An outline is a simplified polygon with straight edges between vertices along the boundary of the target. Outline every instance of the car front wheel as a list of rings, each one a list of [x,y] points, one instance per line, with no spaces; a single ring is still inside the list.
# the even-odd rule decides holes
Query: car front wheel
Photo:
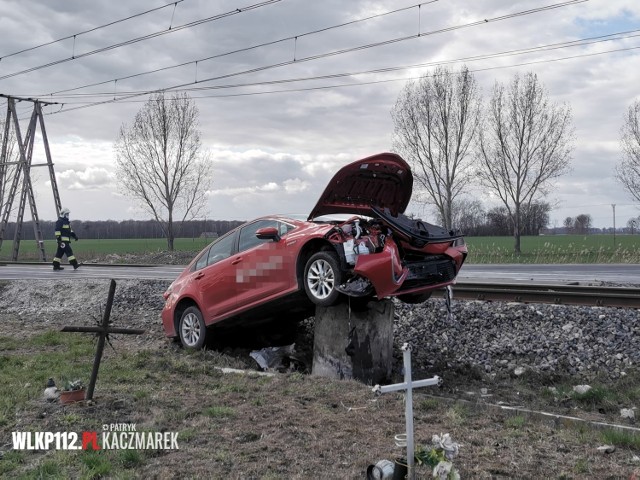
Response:
[[[207,330],[200,310],[196,306],[186,308],[179,321],[179,334],[182,345],[186,348],[193,349],[200,349],[204,344]]]
[[[342,275],[340,270],[337,256],[333,252],[321,251],[311,256],[307,262],[305,269],[304,282],[306,294],[313,303],[320,306],[330,306],[336,303],[341,293],[335,287],[341,284]]]

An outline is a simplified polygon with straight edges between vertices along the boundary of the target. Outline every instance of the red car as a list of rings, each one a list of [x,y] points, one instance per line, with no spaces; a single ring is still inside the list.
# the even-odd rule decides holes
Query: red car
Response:
[[[427,300],[433,290],[453,283],[467,255],[465,243],[461,234],[403,215],[412,194],[413,177],[409,166],[399,155],[382,153],[355,162],[344,167],[334,176],[308,217],[274,215],[260,218],[244,224],[208,245],[173,282],[164,295],[166,302],[161,316],[166,336],[179,337],[183,346],[196,349],[203,346],[208,329],[212,325],[238,325],[276,318],[284,320],[299,319],[313,315],[315,305],[330,306],[346,296],[376,298],[395,296],[408,303],[419,303]]]

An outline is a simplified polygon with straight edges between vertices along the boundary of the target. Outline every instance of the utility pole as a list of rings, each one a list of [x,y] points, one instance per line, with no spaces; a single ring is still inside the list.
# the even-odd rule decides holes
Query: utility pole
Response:
[[[53,104],[28,98],[22,98],[0,94],[0,97],[7,98],[7,111],[2,140],[2,146],[0,158],[0,247],[1,247],[10,216],[14,207],[13,202],[17,195],[20,183],[22,183],[19,199],[13,245],[12,260],[16,261],[18,257],[25,209],[28,200],[32,219],[36,243],[42,261],[46,263],[46,256],[43,239],[30,173],[32,167],[44,166],[48,167],[57,215],[61,208],[61,203],[58,190],[42,112],[42,105],[49,105]],[[33,102],[33,109],[26,135],[22,138],[16,107],[16,102]],[[32,164],[33,151],[36,129],[39,123],[46,157],[46,163]],[[9,139],[12,125],[18,150],[17,161],[10,156]],[[10,187],[6,190],[11,175],[13,175]]]
[[[615,210],[616,204],[612,204],[613,214],[613,240],[614,250],[616,247],[616,221]]]

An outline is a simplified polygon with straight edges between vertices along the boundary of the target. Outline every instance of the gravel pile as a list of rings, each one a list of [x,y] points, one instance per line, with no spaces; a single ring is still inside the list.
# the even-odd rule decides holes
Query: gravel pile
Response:
[[[637,310],[596,307],[573,307],[537,304],[533,305],[497,302],[453,301],[452,310],[453,318],[449,318],[444,299],[434,298],[423,304],[414,306],[396,302],[395,343],[397,347],[408,341],[412,346],[412,361],[414,365],[462,368],[475,367],[488,374],[513,373],[519,369],[570,374],[588,377],[600,373],[616,379],[627,369],[640,363],[640,324]],[[89,324],[100,319],[108,296],[109,280],[85,279],[81,282],[14,281],[0,287],[0,312],[28,320],[36,317],[41,327],[62,322]],[[159,316],[164,302],[162,296],[170,282],[147,280],[122,280],[117,282],[112,318],[118,325],[147,329],[162,335]]]
[[[432,366],[445,364],[455,368],[476,367],[489,374],[512,374],[528,369],[542,373],[568,374],[589,377],[599,374],[614,378],[624,375],[625,370],[640,363],[640,324],[637,310],[599,307],[583,307],[495,302],[453,301],[451,319],[443,299],[432,299],[418,307],[396,302],[395,343],[409,342],[412,346],[412,359],[417,365]]]
[[[0,313],[11,315],[30,321],[29,325],[34,325],[32,319],[37,319],[39,327],[80,324],[89,325],[101,319],[104,311],[111,281],[102,279],[80,279],[82,280],[44,281],[23,280],[9,282],[0,287]],[[165,303],[162,295],[169,285],[170,281],[138,280],[118,280],[116,284],[115,297],[110,319],[119,326],[133,328],[160,329],[160,313]]]

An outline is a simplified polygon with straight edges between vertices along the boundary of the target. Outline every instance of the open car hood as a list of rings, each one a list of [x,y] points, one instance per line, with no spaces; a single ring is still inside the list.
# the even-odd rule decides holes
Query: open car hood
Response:
[[[409,165],[398,155],[391,153],[380,153],[352,163],[342,168],[336,173],[327,186],[309,215],[308,221],[325,214],[346,213],[368,216],[374,216],[374,206],[379,210],[386,210],[395,216],[405,211],[410,200],[412,192],[413,178]]]

